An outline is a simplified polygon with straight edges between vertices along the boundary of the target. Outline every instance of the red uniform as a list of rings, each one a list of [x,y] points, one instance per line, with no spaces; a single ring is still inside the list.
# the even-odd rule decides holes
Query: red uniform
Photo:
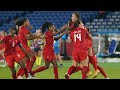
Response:
[[[88,55],[87,51],[86,47],[87,49],[87,45],[85,36],[89,34],[88,31],[82,28],[77,27],[77,29],[76,27],[73,31],[72,29],[70,33],[70,38],[72,41],[73,47],[73,51],[72,56],[74,61],[75,60],[77,62],[79,62],[86,59]]]
[[[17,46],[16,49],[16,55],[17,55],[16,59],[17,61],[22,60],[23,60],[24,56],[25,58],[25,53],[21,50],[19,46]]]
[[[54,42],[54,38],[52,34],[52,32],[48,31],[45,33],[46,44],[43,51],[43,56],[45,60],[50,60],[48,61],[55,60],[56,60],[54,50],[53,44]]]
[[[23,26],[22,26],[19,31],[18,35],[21,43],[24,48],[25,48],[27,52],[32,52],[30,48],[28,46],[26,35],[30,33],[29,30],[28,30]]]
[[[16,57],[16,45],[17,47],[20,43],[19,39],[17,39],[19,38],[15,36],[14,38],[10,35],[6,36],[2,39],[2,40],[5,45],[5,50],[4,55],[8,66],[13,66],[15,61],[18,62],[16,59],[17,55]]]

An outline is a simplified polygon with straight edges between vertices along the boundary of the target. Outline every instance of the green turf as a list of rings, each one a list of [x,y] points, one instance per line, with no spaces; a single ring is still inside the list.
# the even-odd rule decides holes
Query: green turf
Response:
[[[120,69],[120,63],[99,63],[99,65],[103,68],[110,79],[120,79],[120,71],[119,73]],[[50,67],[49,69],[39,73],[35,74],[36,77],[42,79],[54,79],[53,67]],[[64,61],[63,63],[64,67],[62,68],[58,68],[59,74],[59,79],[65,79],[64,76],[70,66],[71,66],[72,62],[70,61]],[[4,68],[0,68],[0,79],[11,79],[11,73],[8,67]],[[76,73],[75,73],[70,76],[71,79],[81,79],[81,71],[80,71]],[[90,68],[93,74],[92,75],[92,76],[89,76],[88,79],[92,79],[94,73],[94,70],[92,66],[90,64]],[[104,79],[104,78],[100,73],[97,78],[96,76],[96,79]],[[36,66],[34,66],[33,70],[36,69]],[[18,70],[18,69],[19,68],[15,69]],[[43,66],[43,63],[42,64]]]

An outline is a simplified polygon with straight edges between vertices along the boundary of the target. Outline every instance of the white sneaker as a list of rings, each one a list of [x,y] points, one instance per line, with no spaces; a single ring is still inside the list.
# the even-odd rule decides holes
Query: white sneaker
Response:
[[[32,79],[29,77],[25,78],[28,79]]]
[[[27,79],[38,79],[40,78],[33,77],[29,77],[31,76],[27,77]]]
[[[106,78],[104,79],[108,79],[110,78]]]
[[[23,77],[22,76],[18,76],[17,79],[23,79]]]

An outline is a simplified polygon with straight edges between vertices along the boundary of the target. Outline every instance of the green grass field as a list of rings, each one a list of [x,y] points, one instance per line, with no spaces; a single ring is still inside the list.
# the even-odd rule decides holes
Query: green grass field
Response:
[[[99,64],[105,71],[107,75],[110,79],[120,79],[120,63],[99,63]],[[35,74],[36,77],[40,79],[54,79],[53,67],[50,67],[49,69],[39,73]],[[60,68],[58,68],[59,72],[59,79],[65,79],[65,78],[64,76],[70,66],[71,66],[72,62],[70,61],[63,61],[64,67]],[[1,67],[0,70],[0,79],[11,79],[11,73],[8,67],[4,68]],[[81,79],[81,71],[80,71],[76,73],[75,73],[70,76],[71,79]],[[92,66],[90,64],[90,68],[93,74],[92,75],[92,76],[89,76],[88,79],[92,79],[94,73],[94,70]],[[96,79],[104,79],[104,78],[100,73],[97,78],[96,76]],[[37,68],[35,65],[34,66],[33,70]],[[18,68],[15,69],[18,70]],[[42,64],[43,66],[43,63]]]

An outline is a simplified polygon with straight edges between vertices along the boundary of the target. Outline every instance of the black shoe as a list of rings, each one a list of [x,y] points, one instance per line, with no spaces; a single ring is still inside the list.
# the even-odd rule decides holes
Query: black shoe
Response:
[[[63,64],[60,64],[59,66],[60,68],[63,67]]]

